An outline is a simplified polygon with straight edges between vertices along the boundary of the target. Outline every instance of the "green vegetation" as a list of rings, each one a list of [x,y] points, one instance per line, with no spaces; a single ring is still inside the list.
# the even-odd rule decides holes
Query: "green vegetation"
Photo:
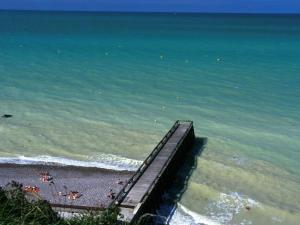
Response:
[[[12,182],[9,189],[4,189],[0,187],[0,225],[67,225],[112,225],[117,224],[118,209],[107,209],[106,211],[99,213],[92,213],[67,220],[59,217],[57,213],[53,211],[48,202],[43,200],[39,200],[30,202],[25,196],[24,192],[22,189],[22,185],[15,182]]]

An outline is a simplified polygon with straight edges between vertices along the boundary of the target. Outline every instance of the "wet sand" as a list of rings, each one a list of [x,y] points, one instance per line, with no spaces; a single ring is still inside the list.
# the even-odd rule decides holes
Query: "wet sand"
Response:
[[[116,171],[104,169],[83,167],[52,165],[27,165],[5,164],[0,164],[0,186],[4,186],[9,182],[13,180],[23,184],[24,185],[36,186],[41,189],[38,194],[41,198],[47,200],[52,204],[62,204],[75,206],[96,207],[107,207],[112,201],[107,195],[111,189],[117,194],[121,189],[125,183],[134,173],[130,171]],[[62,196],[57,193],[60,192],[63,194],[67,194],[71,191],[76,191],[83,195],[75,200],[69,200],[66,196]],[[48,182],[43,182],[40,180],[42,172],[48,172],[53,178],[53,185]],[[118,181],[123,181],[123,184],[118,184]]]

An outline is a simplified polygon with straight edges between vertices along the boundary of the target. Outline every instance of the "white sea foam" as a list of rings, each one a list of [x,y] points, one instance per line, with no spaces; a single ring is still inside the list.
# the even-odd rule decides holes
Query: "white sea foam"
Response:
[[[221,193],[219,199],[208,206],[208,216],[201,215],[197,213],[190,210],[183,205],[179,204],[174,213],[170,219],[170,225],[191,225],[200,224],[211,225],[232,224],[233,217],[238,214],[248,206],[252,208],[255,207],[260,207],[260,204],[256,201],[252,199],[235,192],[229,194]],[[248,225],[252,224],[252,221],[244,219],[236,224],[241,225]]]
[[[141,161],[121,157],[110,154],[101,154],[94,158],[90,161],[82,161],[69,159],[65,158],[49,156],[48,155],[44,155],[33,157],[20,156],[14,157],[0,157],[0,163],[24,164],[40,164],[44,165],[46,164],[67,165],[87,167],[94,167],[108,169],[121,171],[125,170],[130,171],[134,171],[138,168],[141,163]]]
[[[226,193],[221,193],[218,200],[214,202],[211,203],[208,207],[209,214],[210,218],[211,218],[218,221],[222,224],[232,224],[234,217],[247,207],[253,208],[254,207],[260,207],[260,204],[256,201],[246,196],[240,194],[236,192],[231,192],[233,193],[224,194]],[[248,220],[244,220],[237,224],[240,224],[238,225],[248,224],[252,224],[252,222]]]
[[[198,214],[197,213],[190,210],[184,206],[180,204],[178,204],[178,206],[171,218],[170,221],[170,225],[194,225],[198,224],[213,225],[221,225],[220,223],[214,220],[202,215]]]

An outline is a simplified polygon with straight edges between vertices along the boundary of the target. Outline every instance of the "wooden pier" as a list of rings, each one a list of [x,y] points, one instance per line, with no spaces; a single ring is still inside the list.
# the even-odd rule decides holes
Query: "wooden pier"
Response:
[[[152,212],[154,208],[158,205],[161,194],[164,190],[165,186],[171,182],[187,150],[189,150],[193,144],[195,139],[193,124],[191,121],[176,121],[176,122],[169,131],[163,138],[124,187],[119,193],[114,202],[112,203],[120,208],[120,213],[119,220],[125,222],[133,223],[143,214]]]

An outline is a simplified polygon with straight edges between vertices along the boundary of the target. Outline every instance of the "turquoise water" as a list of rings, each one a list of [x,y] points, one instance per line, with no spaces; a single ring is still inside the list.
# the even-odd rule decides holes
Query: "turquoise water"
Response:
[[[0,114],[13,114],[11,119],[0,118],[0,155],[3,161],[53,161],[84,163],[89,162],[119,168],[135,168],[147,155],[177,118],[194,120],[197,136],[209,138],[206,149],[198,160],[198,167],[190,178],[189,186],[182,199],[178,211],[173,220],[173,224],[189,224],[189,216],[194,221],[208,220],[212,224],[298,224],[300,217],[300,76],[300,16],[290,15],[250,15],[142,14],[32,12],[9,12],[1,11],[0,19]],[[251,212],[244,209],[246,205],[251,205]]]

